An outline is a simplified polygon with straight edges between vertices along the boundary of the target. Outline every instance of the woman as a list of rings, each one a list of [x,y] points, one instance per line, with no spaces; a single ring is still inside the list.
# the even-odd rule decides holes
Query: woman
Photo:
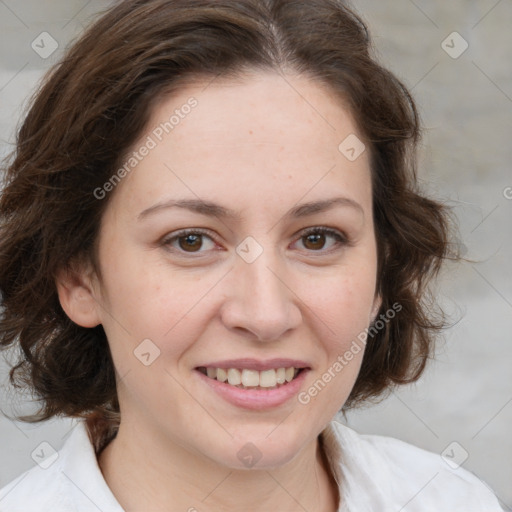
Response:
[[[352,11],[335,0],[292,1],[278,0],[124,0],[107,12],[71,49],[40,90],[20,131],[1,200],[0,287],[4,303],[0,332],[1,346],[20,345],[22,357],[11,373],[14,383],[30,385],[42,402],[37,421],[60,415],[84,418],[58,455],[40,454],[44,462],[0,491],[1,510],[169,510],[176,511],[261,510],[333,512],[339,510],[501,510],[491,492],[473,474],[446,465],[440,457],[393,439],[361,435],[332,420],[335,414],[420,377],[430,354],[433,336],[443,326],[424,302],[427,286],[448,254],[448,214],[443,205],[420,194],[415,183],[415,149],[421,132],[414,102],[402,84],[372,58],[366,27]]]

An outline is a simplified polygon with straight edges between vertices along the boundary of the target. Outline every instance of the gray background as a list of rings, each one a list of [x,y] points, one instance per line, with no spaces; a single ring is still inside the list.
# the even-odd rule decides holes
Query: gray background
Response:
[[[505,510],[512,510],[512,441],[507,432],[512,424],[512,355],[511,330],[512,326],[511,237],[512,185],[512,0],[480,0],[425,1],[419,0],[355,0],[355,7],[368,22],[381,59],[411,88],[419,104],[426,128],[421,158],[421,178],[426,188],[453,206],[460,222],[461,246],[467,257],[479,262],[447,266],[439,285],[439,297],[455,323],[439,344],[437,359],[418,383],[395,392],[381,404],[348,414],[347,423],[361,432],[390,435],[437,453],[447,452],[457,462],[467,457],[462,465],[492,486]],[[14,131],[29,97],[45,70],[62,55],[62,50],[78,35],[94,14],[108,6],[107,1],[59,0],[44,2],[37,0],[0,0],[0,157],[11,149]],[[73,425],[70,420],[56,420],[40,425],[18,424],[0,415],[0,487],[34,463],[29,454],[44,440],[59,449]],[[60,44],[58,50],[48,58],[41,58],[31,47],[32,41],[45,30]],[[0,394],[0,407],[7,413],[12,412],[13,393],[4,385]],[[457,36],[448,36],[456,30],[469,45],[466,51],[456,58],[465,43]],[[0,362],[0,377],[5,384],[7,367]],[[28,407],[18,399],[19,411]]]

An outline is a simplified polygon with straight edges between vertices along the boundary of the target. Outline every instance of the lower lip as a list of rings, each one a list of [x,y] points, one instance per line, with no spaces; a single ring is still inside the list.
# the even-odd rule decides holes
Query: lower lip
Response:
[[[224,399],[235,406],[247,409],[256,410],[261,410],[280,406],[298,393],[304,382],[308,370],[304,369],[299,373],[297,377],[290,382],[273,389],[242,389],[216,380],[208,377],[196,369],[196,372],[202,380]]]

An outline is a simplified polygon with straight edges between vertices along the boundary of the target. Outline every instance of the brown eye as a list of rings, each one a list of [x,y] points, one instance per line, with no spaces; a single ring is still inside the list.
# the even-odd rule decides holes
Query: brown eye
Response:
[[[317,227],[308,230],[302,234],[298,241],[302,243],[304,249],[308,251],[326,253],[331,249],[340,248],[340,247],[348,244],[347,238],[341,233],[333,229],[321,227]]]
[[[164,238],[161,243],[165,247],[174,253],[183,255],[186,253],[190,254],[205,255],[210,250],[215,249],[215,243],[210,235],[201,231],[201,230],[192,229],[174,233]]]
[[[315,234],[310,234],[303,237],[304,241],[303,243],[306,248],[312,250],[317,250],[321,249],[325,246],[326,238],[325,234],[321,233],[317,233]]]
[[[198,234],[189,234],[178,238],[179,243],[179,247],[183,250],[187,252],[195,252],[201,249],[203,243],[202,239],[202,235]]]

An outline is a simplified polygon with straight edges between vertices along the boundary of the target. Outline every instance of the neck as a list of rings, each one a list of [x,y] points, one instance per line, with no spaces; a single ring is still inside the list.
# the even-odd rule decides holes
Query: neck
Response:
[[[286,511],[307,510],[313,512],[335,512],[338,508],[338,492],[318,440],[306,447],[290,462],[278,468],[253,470],[239,470],[220,465],[210,459],[190,451],[176,443],[163,441],[156,436],[140,436],[140,429],[121,423],[117,436],[99,455],[99,464],[106,481],[122,507],[127,512],[139,510],[204,512],[249,510],[256,512],[272,510]],[[146,439],[142,444],[139,439]]]

